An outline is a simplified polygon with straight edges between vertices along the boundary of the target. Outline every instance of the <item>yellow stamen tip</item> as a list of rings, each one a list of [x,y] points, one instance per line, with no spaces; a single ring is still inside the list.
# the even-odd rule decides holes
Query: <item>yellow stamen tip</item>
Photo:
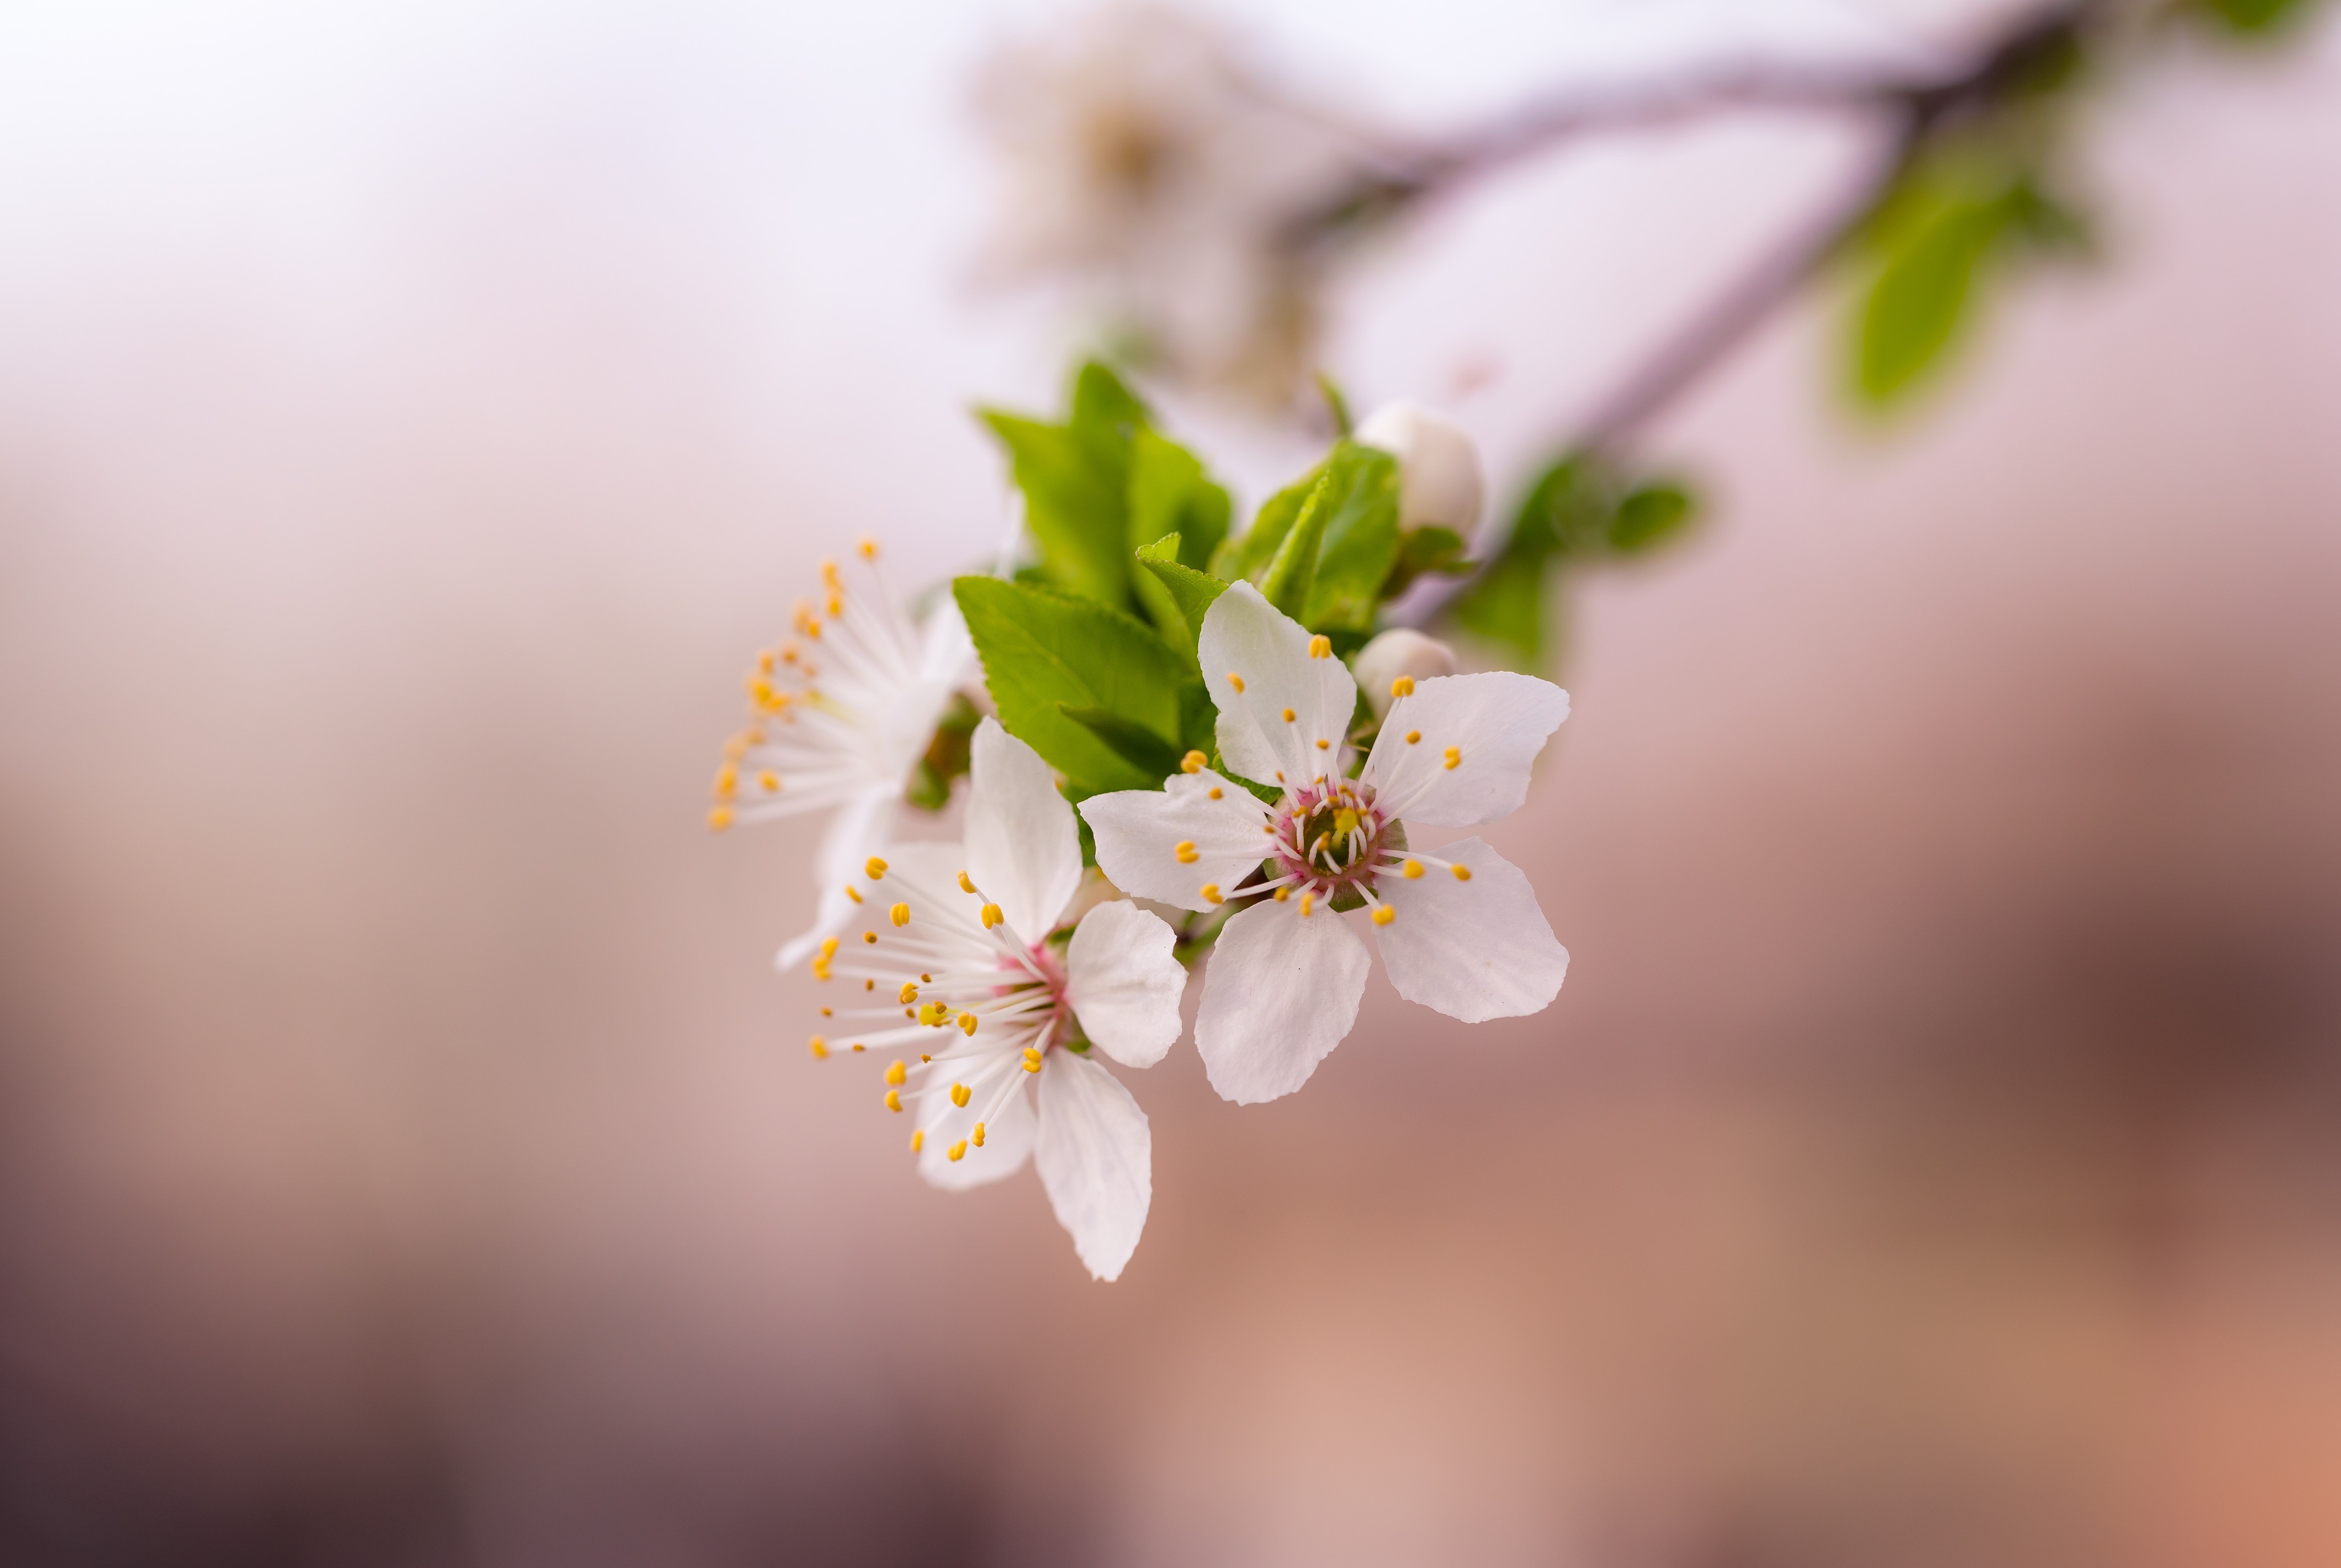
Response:
[[[1330,657],[1331,648],[1330,638],[1320,634],[1311,637],[1309,646],[1309,655],[1312,660]]]
[[[857,889],[849,883],[844,889],[851,901],[857,905],[863,903],[863,898]]]
[[[902,1086],[906,1080],[907,1071],[905,1063],[899,1058],[889,1065],[884,1076],[884,1081],[891,1086]]]
[[[958,1017],[956,1021],[964,1035],[971,1037],[976,1033],[979,1026],[979,1017],[971,1012],[962,1012]]]
[[[877,934],[873,931],[865,931],[862,935],[862,940],[869,945],[874,945],[878,939]]]
[[[1446,769],[1454,769],[1459,765],[1460,759],[1459,749],[1450,747],[1445,749],[1443,765]]]
[[[1292,722],[1296,719],[1296,710],[1289,707],[1282,710],[1282,719],[1288,723]]]
[[[1451,868],[1454,876],[1459,881],[1468,881],[1471,879],[1472,874],[1469,867],[1459,863]]]
[[[902,985],[898,997],[898,1003],[906,1006],[918,1000],[919,992],[915,983],[906,981]]]
[[[1401,675],[1393,680],[1391,688],[1391,696],[1395,699],[1412,695],[1415,689],[1415,682],[1412,677]]]
[[[1314,900],[1314,893],[1305,892],[1301,895],[1300,913],[1302,918],[1308,918],[1312,914]]]
[[[1323,739],[1319,739],[1315,744],[1320,750],[1330,749],[1330,740]]]
[[[910,1147],[914,1154],[921,1151],[923,1147],[924,1135],[923,1129],[914,1130]]]
[[[898,928],[907,926],[911,918],[910,906],[905,902],[897,902],[890,908],[890,918],[892,924]]]
[[[1227,678],[1231,688],[1237,694],[1241,694],[1245,689],[1245,682],[1239,673],[1230,671]]]
[[[1031,1074],[1039,1074],[1041,1070],[1041,1063],[1039,1058],[1028,1057],[1022,1065],[1025,1071]]]
[[[954,1083],[950,1087],[949,1095],[953,1105],[963,1109],[969,1103],[972,1093],[969,1087],[961,1083]]]
[[[1272,896],[1274,900],[1279,902],[1289,901],[1291,888],[1288,886],[1276,888]]]
[[[981,925],[987,929],[1002,923],[1004,917],[999,905],[995,903],[986,903],[981,913]]]
[[[710,810],[707,816],[707,824],[711,830],[720,832],[729,828],[734,819],[734,814],[731,807],[718,806]]]
[[[1199,773],[1208,763],[1208,755],[1200,750],[1190,750],[1181,760],[1180,766],[1183,772],[1190,774]]]
[[[986,1135],[986,1125],[979,1121],[973,1127],[971,1140],[973,1146],[980,1148],[984,1146]]]
[[[885,1091],[884,1105],[890,1112],[900,1113],[903,1107],[897,1089],[890,1087]]]
[[[759,787],[766,793],[777,793],[781,788],[781,780],[777,774],[770,770],[762,770],[758,775]]]
[[[1215,786],[1209,789],[1208,793],[1208,798],[1214,800],[1221,799],[1223,792],[1220,787]]]
[[[961,1140],[951,1145],[946,1151],[948,1158],[955,1163],[964,1157],[968,1146],[966,1140]]]
[[[1395,909],[1386,902],[1375,908],[1370,918],[1373,923],[1379,926],[1388,926],[1395,918]]]
[[[825,1059],[830,1054],[825,1039],[817,1034],[809,1039],[809,1050],[814,1059]]]
[[[719,770],[714,781],[714,793],[721,799],[727,799],[736,793],[738,776],[736,768],[727,765]]]
[[[1403,864],[1402,875],[1409,879],[1420,879],[1424,874],[1424,868],[1419,860],[1410,858]]]
[[[1412,730],[1407,734],[1406,740],[1409,745],[1418,744],[1421,738],[1420,730]]]
[[[971,882],[966,870],[962,869],[958,874],[958,882],[963,892],[971,895],[975,894],[977,890]]]
[[[873,856],[865,862],[865,876],[873,880],[882,878],[888,868],[888,864],[884,859]]]
[[[821,944],[820,950],[821,957],[825,959],[832,958],[838,950],[840,938],[833,935],[823,938]]]
[[[1174,857],[1180,864],[1193,864],[1199,858],[1196,845],[1191,841],[1180,841],[1174,848]]]
[[[1223,902],[1218,884],[1207,883],[1200,888],[1200,895],[1207,904],[1217,906]]]
[[[865,537],[857,542],[857,552],[866,561],[875,561],[879,553],[879,545],[873,538]]]

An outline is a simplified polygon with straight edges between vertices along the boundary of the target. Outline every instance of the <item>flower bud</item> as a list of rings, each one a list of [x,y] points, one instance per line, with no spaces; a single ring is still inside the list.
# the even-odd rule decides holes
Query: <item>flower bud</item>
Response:
[[[1449,528],[1469,541],[1479,519],[1484,499],[1484,481],[1476,445],[1459,426],[1403,401],[1383,406],[1356,427],[1352,440],[1391,453],[1399,460],[1400,474],[1400,526],[1407,531],[1432,524]]]
[[[1454,674],[1458,668],[1457,657],[1449,645],[1412,630],[1400,628],[1385,631],[1370,641],[1356,657],[1352,670],[1376,719],[1385,717],[1394,700],[1394,688],[1399,682]]]

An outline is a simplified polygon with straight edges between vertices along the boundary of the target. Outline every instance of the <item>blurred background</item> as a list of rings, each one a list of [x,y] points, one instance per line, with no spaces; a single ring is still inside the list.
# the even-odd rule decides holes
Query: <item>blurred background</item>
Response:
[[[1645,443],[1700,476],[1710,507],[1686,546],[1569,590],[1563,675],[1576,703],[1526,809],[1488,837],[1528,869],[1574,967],[1548,1013],[1472,1028],[1370,989],[1358,1032],[1292,1099],[1225,1106],[1186,1047],[1133,1084],[1157,1130],[1148,1236],[1118,1285],[1091,1283],[1029,1178],[953,1197],[921,1186],[868,1080],[806,1058],[812,983],[769,962],[809,915],[809,823],[710,837],[703,794],[749,660],[842,543],[868,532],[935,575],[989,559],[1012,513],[972,402],[1051,408],[1085,320],[1065,291],[998,285],[999,235],[1027,221],[983,127],[986,62],[1074,25],[1063,6],[473,4],[15,6],[0,25],[0,1559],[13,1564],[1563,1563],[1617,1568],[2325,1565],[2341,1553],[2341,39],[2327,15],[2278,50],[2169,50],[2088,103],[2077,152],[2104,219],[2100,262],[2007,291],[1953,376],[1900,420],[1843,412],[1827,289],[1768,323]],[[1863,152],[1846,125],[1755,115],[1576,146],[1481,181],[1380,243],[1325,299],[1321,355],[1361,407],[1411,395],[1479,432],[1502,505],[1638,351]],[[1723,49],[1875,52],[1962,35],[1994,7],[1283,0],[1242,8],[1240,35],[1262,69],[1400,126],[1460,124],[1559,79]],[[1310,436],[1170,386],[1166,414],[1254,504],[1313,459]]]

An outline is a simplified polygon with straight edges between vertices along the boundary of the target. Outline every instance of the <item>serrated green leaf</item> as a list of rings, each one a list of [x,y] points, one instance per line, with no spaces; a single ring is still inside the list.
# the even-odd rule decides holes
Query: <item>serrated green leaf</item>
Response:
[[[1320,496],[1310,504],[1323,507],[1326,516],[1313,576],[1297,618],[1316,630],[1363,632],[1371,629],[1383,586],[1399,557],[1399,471],[1396,458],[1385,452],[1343,441],[1329,461]]]
[[[1239,578],[1259,584],[1325,470],[1322,463],[1291,485],[1273,494],[1262,505],[1250,528],[1240,540],[1231,541],[1233,559],[1224,564],[1215,558],[1210,569],[1214,574],[1231,581]]]
[[[1194,655],[1204,617],[1210,606],[1228,585],[1218,579],[1181,563],[1177,558],[1180,544],[1175,534],[1140,549],[1135,554],[1143,570],[1141,578],[1152,583],[1173,611],[1184,638],[1184,647],[1190,660]]]
[[[1041,589],[986,578],[962,577],[952,587],[984,668],[986,681],[1002,724],[1085,791],[1157,788],[1162,776],[1149,777],[1060,706],[1099,710],[1150,731],[1169,746],[1183,739],[1180,686],[1192,679],[1179,653],[1142,623],[1118,610]]]
[[[1180,535],[1180,560],[1188,567],[1205,571],[1228,531],[1232,507],[1227,491],[1211,481],[1199,458],[1152,430],[1140,430],[1131,442],[1129,485],[1130,537],[1133,548],[1174,533]]]
[[[1270,605],[1288,615],[1299,618],[1313,586],[1319,553],[1332,510],[1327,500],[1332,477],[1330,467],[1320,471],[1317,481],[1303,502],[1262,575],[1260,590]]]
[[[1059,702],[1058,707],[1065,718],[1080,725],[1133,768],[1158,782],[1179,770],[1184,749],[1161,738],[1151,730],[1105,709]]]
[[[1126,464],[1093,434],[996,411],[982,411],[981,417],[1010,451],[1014,481],[1025,498],[1025,521],[1041,551],[1041,571],[1061,590],[1119,607],[1128,599]]]

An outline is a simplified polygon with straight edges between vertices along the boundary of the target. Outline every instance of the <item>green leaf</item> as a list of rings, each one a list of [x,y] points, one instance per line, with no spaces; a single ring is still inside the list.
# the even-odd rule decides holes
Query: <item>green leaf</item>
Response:
[[[1855,386],[1863,401],[1882,407],[1898,399],[1934,370],[1961,332],[1975,289],[1977,269],[2004,231],[2005,205],[1996,202],[1949,203],[1899,244],[1888,258],[1868,296],[1860,319]]]
[[[1041,551],[1041,572],[1052,585],[1067,592],[1121,607],[1128,599],[1126,461],[1092,433],[995,411],[983,411],[981,417],[1010,451],[1015,484],[1025,494],[1025,521]]]
[[[1189,567],[1205,571],[1229,530],[1231,505],[1227,492],[1210,480],[1200,461],[1183,448],[1150,430],[1140,430],[1132,440],[1129,477],[1130,540],[1134,548],[1175,532],[1180,536],[1179,559]]]
[[[2311,0],[2199,0],[2197,8],[2232,34],[2253,37],[2268,35],[2279,31],[2311,8]]]
[[[1646,484],[1628,493],[1619,504],[1608,530],[1607,544],[1613,553],[1628,555],[1644,552],[1679,534],[1694,519],[1696,504],[1689,491],[1679,484],[1660,481]]]
[[[1542,561],[1521,556],[1497,560],[1449,610],[1454,620],[1469,631],[1511,652],[1525,668],[1539,665],[1546,649],[1545,573]]]
[[[1271,606],[1298,620],[1314,583],[1318,557],[1332,509],[1326,501],[1333,476],[1330,465],[1323,470],[1298,511],[1261,578],[1260,590]]]
[[[1144,773],[1084,723],[1068,717],[1065,709],[1097,710],[1150,731],[1168,746],[1184,739],[1181,686],[1193,679],[1179,654],[1144,624],[1119,610],[1041,589],[987,578],[961,577],[953,583],[954,593],[984,667],[986,682],[1002,723],[1085,792],[1159,787],[1163,775]]]
[[[1362,632],[1371,629],[1382,589],[1399,558],[1399,468],[1393,454],[1344,441],[1329,460],[1322,500],[1327,518],[1313,581],[1299,619],[1314,630]]]
[[[1158,782],[1179,770],[1185,749],[1167,741],[1145,728],[1105,709],[1058,703],[1061,714],[1091,732],[1100,741],[1144,775]]]
[[[1325,470],[1321,464],[1290,486],[1275,493],[1262,505],[1248,532],[1218,553],[1231,558],[1223,561],[1215,556],[1210,571],[1230,581],[1240,577],[1258,585]]]
[[[1118,444],[1126,443],[1134,433],[1148,427],[1151,415],[1141,400],[1102,362],[1092,360],[1082,364],[1076,375],[1071,403],[1071,428]]]
[[[1173,534],[1140,549],[1135,554],[1143,569],[1142,579],[1152,583],[1170,604],[1183,633],[1185,650],[1193,658],[1204,618],[1210,605],[1228,585],[1218,579],[1181,563],[1176,557],[1180,551],[1179,538]]]
[[[1338,382],[1327,372],[1320,370],[1315,375],[1315,383],[1325,402],[1338,437],[1346,440],[1351,435],[1354,426],[1347,399]]]

